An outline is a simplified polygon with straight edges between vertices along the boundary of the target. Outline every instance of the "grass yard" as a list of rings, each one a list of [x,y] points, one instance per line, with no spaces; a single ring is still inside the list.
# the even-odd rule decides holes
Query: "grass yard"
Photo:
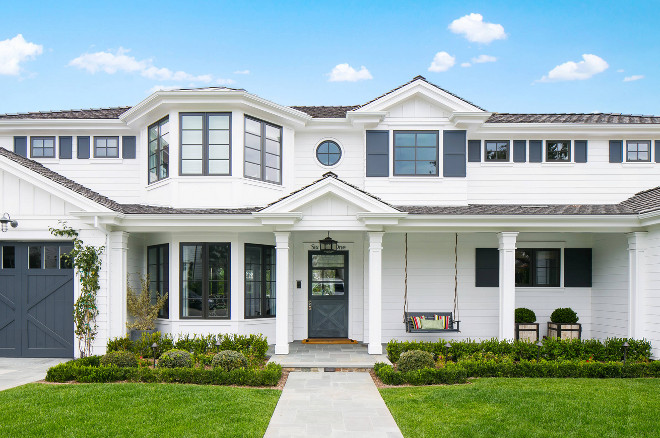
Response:
[[[266,429],[281,393],[279,390],[172,384],[121,383],[117,384],[90,384],[62,385],[30,384],[0,392],[0,437],[150,437],[161,436],[184,437],[262,437]]]
[[[467,385],[424,387],[406,387],[380,390],[381,394],[405,437],[411,438],[449,436],[453,438],[495,436],[526,437],[660,437],[660,419],[657,414],[660,403],[660,379],[519,379],[489,378],[476,380]]]

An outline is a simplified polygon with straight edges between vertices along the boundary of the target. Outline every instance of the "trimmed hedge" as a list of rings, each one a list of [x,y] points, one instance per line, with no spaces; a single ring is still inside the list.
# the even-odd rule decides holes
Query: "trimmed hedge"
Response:
[[[550,321],[554,323],[567,324],[574,324],[578,322],[579,318],[574,310],[570,308],[556,308],[552,313],[550,317]]]
[[[465,341],[449,341],[452,347],[448,349],[444,346],[447,341],[442,339],[436,342],[410,341],[390,341],[387,346],[388,359],[393,363],[398,362],[400,356],[404,351],[419,350],[430,352],[434,355],[434,360],[447,355],[454,360],[461,360],[477,353],[491,353],[497,356],[508,356],[516,361],[537,359],[538,348],[534,343],[523,341],[502,341],[495,339],[479,342],[469,340]],[[596,340],[582,340],[578,339],[562,340],[549,338],[544,340],[541,349],[541,358],[548,360],[585,360],[604,362],[614,362],[623,360],[623,343],[627,341],[630,345],[627,357],[629,361],[645,361],[650,359],[651,351],[651,345],[649,341],[620,338],[610,338],[603,342]]]
[[[220,369],[207,370],[200,368],[158,368],[154,369],[146,367],[138,368],[121,368],[114,366],[96,366],[78,365],[73,360],[50,368],[47,373],[46,381],[53,382],[62,382],[75,381],[83,383],[102,383],[122,381],[153,383],[179,383],[213,385],[269,386],[275,386],[279,381],[282,375],[281,365],[270,363],[263,369],[237,369],[227,372]]]
[[[515,323],[524,324],[531,324],[536,322],[536,316],[534,312],[530,309],[521,307],[515,309]]]
[[[182,350],[172,349],[164,353],[158,358],[158,362],[157,366],[160,368],[189,368],[193,367],[194,363],[190,353]]]
[[[397,369],[402,372],[413,371],[429,368],[433,368],[435,364],[434,359],[432,354],[428,352],[419,350],[410,350],[402,353],[397,364]]]
[[[137,367],[138,363],[137,359],[134,353],[126,351],[118,351],[114,352],[110,352],[100,358],[99,365],[106,366],[114,365],[118,367]]]
[[[212,368],[220,368],[226,371],[230,371],[234,369],[241,368],[246,368],[248,365],[247,360],[243,354],[239,352],[235,351],[227,350],[223,350],[218,353],[213,357],[212,362]]]

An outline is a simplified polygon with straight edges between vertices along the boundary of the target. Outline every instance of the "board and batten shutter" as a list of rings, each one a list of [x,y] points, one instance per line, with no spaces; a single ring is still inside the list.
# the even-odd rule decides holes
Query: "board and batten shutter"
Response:
[[[574,140],[574,159],[576,163],[587,163],[587,144],[588,144],[587,140]]]
[[[543,149],[541,140],[529,140],[529,162],[539,163],[542,162],[542,149]]]
[[[23,157],[27,157],[27,137],[25,136],[15,136],[14,139],[14,153]]]
[[[122,159],[136,159],[136,136],[122,136]]]
[[[72,159],[72,136],[59,136],[59,159]]]
[[[443,177],[466,177],[466,130],[445,130],[443,133]]]
[[[592,248],[564,248],[564,287],[592,287]]]
[[[389,176],[389,131],[366,131],[366,177],[385,177]]]
[[[475,273],[475,287],[499,287],[499,250],[496,248],[476,248]]]
[[[90,159],[90,136],[82,137],[78,136],[77,139],[77,159]]]
[[[513,162],[522,162],[522,163],[526,162],[526,154],[527,142],[524,140],[513,140]]]
[[[468,140],[468,162],[481,162],[481,140]]]
[[[609,163],[621,163],[623,160],[623,140],[610,140],[609,145]]]

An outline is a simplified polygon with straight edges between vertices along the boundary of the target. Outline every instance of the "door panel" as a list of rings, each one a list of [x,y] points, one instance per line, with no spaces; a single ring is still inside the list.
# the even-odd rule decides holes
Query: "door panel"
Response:
[[[341,251],[330,254],[310,250],[309,255],[308,328],[308,338],[343,338],[348,336],[348,252]]]

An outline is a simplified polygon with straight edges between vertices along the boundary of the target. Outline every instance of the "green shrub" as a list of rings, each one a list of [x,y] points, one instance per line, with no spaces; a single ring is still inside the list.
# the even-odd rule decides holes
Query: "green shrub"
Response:
[[[120,351],[128,351],[135,352],[134,350],[135,346],[128,336],[120,337],[114,338],[109,340],[107,344],[107,352]]]
[[[160,356],[157,364],[159,368],[191,368],[193,365],[193,361],[190,354],[186,351],[174,349],[167,351]]]
[[[411,350],[401,354],[397,363],[397,369],[402,372],[412,371],[427,368],[434,368],[435,364],[433,355],[427,351],[415,350]]]
[[[556,308],[552,313],[550,317],[551,322],[556,323],[569,324],[573,324],[577,323],[579,319],[575,311],[570,308]]]
[[[163,335],[159,332],[149,333],[143,332],[140,338],[134,342],[134,347],[133,351],[138,355],[144,358],[153,358],[154,354],[152,346],[155,342],[157,346],[156,351],[156,357],[159,357],[163,352],[168,351],[174,348],[173,338],[168,334]]]
[[[138,363],[137,359],[134,353],[127,351],[113,351],[115,352],[110,352],[100,358],[99,365],[108,367],[106,366],[114,365],[121,368],[130,367],[137,367]]]
[[[85,356],[87,357],[79,358],[69,362],[78,366],[99,366],[100,364],[100,360],[102,356]]]
[[[536,317],[535,313],[531,309],[525,308],[515,308],[515,323],[524,324],[531,324],[536,322]]]
[[[234,369],[242,368],[246,368],[248,364],[245,356],[241,352],[229,350],[223,350],[218,353],[213,357],[212,362],[212,368],[220,368],[226,371],[230,371]]]

